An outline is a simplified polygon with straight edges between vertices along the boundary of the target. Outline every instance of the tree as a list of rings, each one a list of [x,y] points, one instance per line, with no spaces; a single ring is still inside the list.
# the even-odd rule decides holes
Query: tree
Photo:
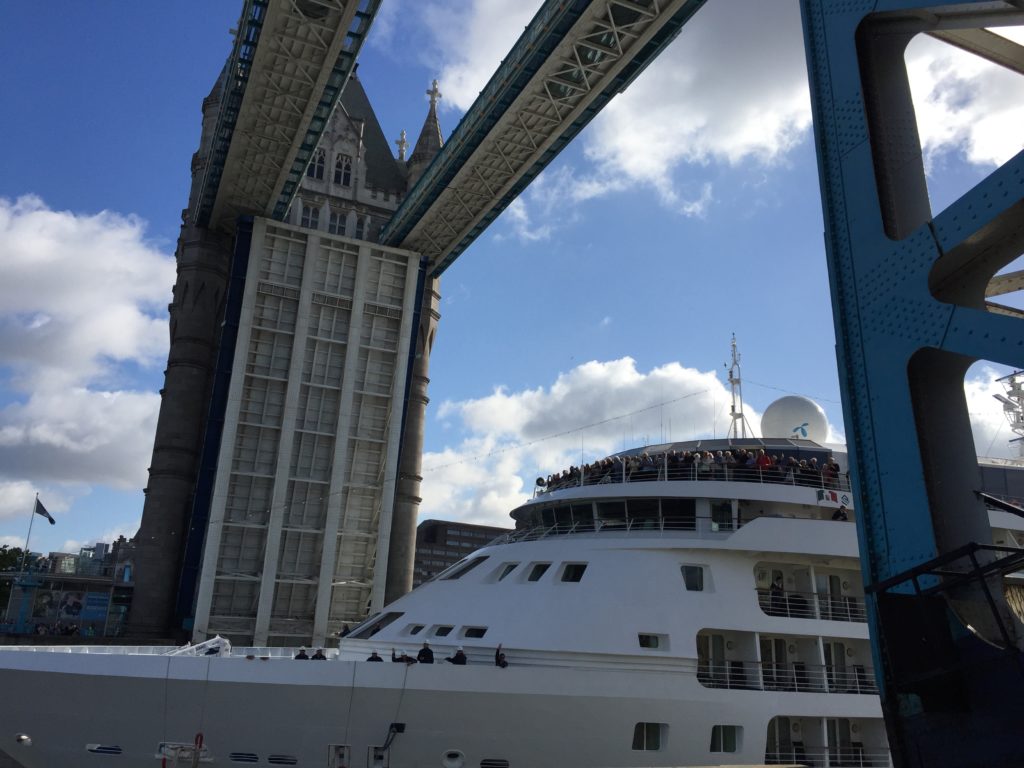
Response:
[[[9,577],[0,579],[0,617],[6,611],[15,574],[21,569],[22,560],[24,552],[23,548],[0,545],[0,573],[7,575]],[[34,561],[30,556],[25,566],[31,567]]]

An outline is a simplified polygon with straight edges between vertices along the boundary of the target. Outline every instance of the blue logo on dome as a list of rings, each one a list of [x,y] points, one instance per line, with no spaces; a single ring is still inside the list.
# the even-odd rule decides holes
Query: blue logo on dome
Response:
[[[800,434],[798,435],[804,438],[808,437],[807,427],[809,423],[805,422],[791,430],[794,435]]]

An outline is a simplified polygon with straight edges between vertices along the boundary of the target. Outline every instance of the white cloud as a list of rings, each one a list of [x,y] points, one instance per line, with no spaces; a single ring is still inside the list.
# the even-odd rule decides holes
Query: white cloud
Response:
[[[1024,124],[1024,77],[933,38],[919,35],[910,44],[905,55],[922,145],[929,159],[942,152],[959,149],[970,162],[981,165],[997,165],[1005,162],[1024,147],[1018,127]],[[999,30],[1004,36],[1024,41],[1021,28]]]
[[[442,109],[453,107],[461,111],[467,110],[541,5],[538,0],[470,0],[458,3],[423,2],[418,8],[419,18],[432,38],[431,57],[440,73],[439,78],[443,94]]]
[[[973,431],[975,450],[978,457],[1009,458],[1017,456],[1016,449],[1008,443],[1015,436],[1010,427],[1001,403],[993,395],[1006,396],[1005,386],[996,379],[1006,375],[1006,371],[1000,371],[988,364],[983,363],[973,367],[965,381],[965,393]]]
[[[605,362],[591,361],[558,376],[551,386],[512,392],[500,387],[485,397],[441,404],[435,417],[463,436],[442,450],[424,453],[421,518],[434,517],[510,527],[509,512],[532,495],[535,478],[625,449],[666,442],[725,436],[729,425],[730,393],[714,372],[702,372],[673,362],[643,373],[629,357]],[[1004,374],[988,366],[972,373],[964,384],[979,456],[1009,457],[1009,431],[994,393],[1003,393],[1003,387],[994,380]],[[828,443],[843,443],[843,425],[829,424]],[[761,414],[747,405],[744,409],[750,423],[758,426]]]
[[[642,185],[654,188],[664,206],[686,216],[706,216],[714,199],[706,179],[710,164],[751,165],[757,174],[786,160],[790,151],[810,138],[811,117],[802,31],[798,2],[771,3],[760,0],[717,0],[702,7],[671,46],[622,94],[613,99],[582,137],[589,165],[584,169],[562,169],[561,179],[538,178],[509,215],[516,236],[525,241],[547,238],[564,220],[550,214],[544,193],[533,190],[547,181],[548,191],[562,194],[561,217],[566,217],[565,201],[577,202]],[[917,104],[926,154],[957,150],[973,164],[1000,163],[1021,148],[1017,126],[1024,123],[1024,78],[922,35],[912,43],[907,56]],[[417,10],[431,38],[427,58],[439,73],[448,108],[467,109],[541,3],[510,0],[473,0],[456,6],[429,1]],[[1024,40],[1019,30],[999,30],[1000,35]]]
[[[436,418],[458,422],[464,436],[459,444],[423,456],[424,474],[422,516],[508,526],[508,512],[529,497],[536,477],[626,448],[662,442],[724,435],[728,427],[728,391],[713,372],[702,372],[673,362],[642,373],[629,357],[606,362],[590,361],[558,376],[551,386],[514,392],[500,388],[483,398],[441,404]],[[760,416],[747,409],[755,424]]]
[[[143,486],[159,401],[157,393],[132,391],[129,381],[136,369],[158,371],[166,356],[168,342],[166,308],[174,278],[174,261],[145,240],[144,224],[139,219],[106,212],[86,214],[50,210],[37,196],[24,196],[15,201],[0,199],[0,357],[5,367],[0,370],[0,394],[7,403],[0,411],[0,477],[10,482],[103,483],[122,488]]]

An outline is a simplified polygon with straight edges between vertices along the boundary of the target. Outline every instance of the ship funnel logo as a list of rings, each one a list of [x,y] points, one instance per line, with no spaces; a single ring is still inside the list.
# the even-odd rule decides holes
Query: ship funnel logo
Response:
[[[793,428],[792,431],[793,436],[797,436],[805,438],[808,436],[807,428],[809,424],[808,422],[804,422],[801,424]]]

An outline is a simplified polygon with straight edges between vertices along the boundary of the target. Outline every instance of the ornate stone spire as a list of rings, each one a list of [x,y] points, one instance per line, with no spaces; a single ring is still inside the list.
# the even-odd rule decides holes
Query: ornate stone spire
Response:
[[[406,157],[406,151],[409,144],[407,140],[407,136],[406,131],[402,128],[399,139],[395,143],[398,149],[398,161],[405,161]]]
[[[409,189],[413,186],[434,157],[441,148],[443,141],[441,130],[437,116],[437,102],[442,96],[438,87],[438,81],[434,79],[431,89],[425,92],[431,98],[427,116],[408,163],[409,173]]]

